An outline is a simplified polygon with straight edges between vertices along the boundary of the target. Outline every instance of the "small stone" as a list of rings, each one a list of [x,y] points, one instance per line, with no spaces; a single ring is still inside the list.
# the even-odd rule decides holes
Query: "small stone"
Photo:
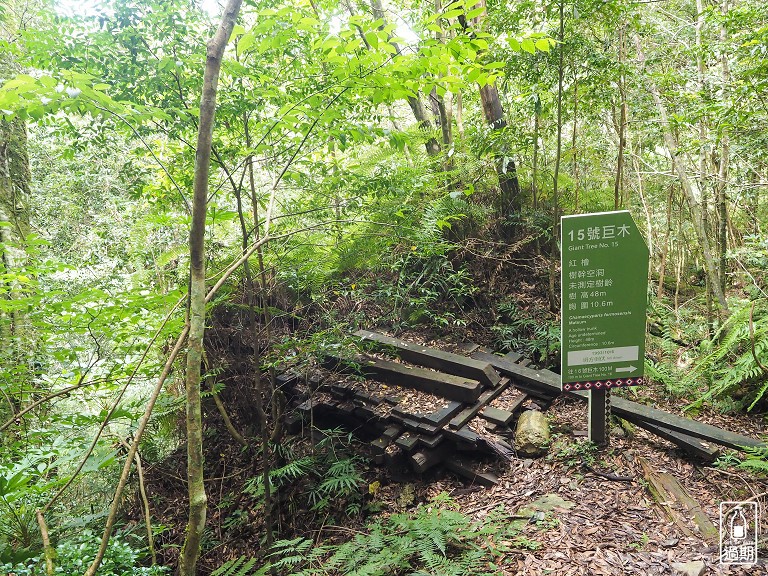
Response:
[[[672,563],[672,567],[680,574],[683,576],[701,576],[704,572],[706,566],[704,562],[700,560],[681,563]]]
[[[670,548],[675,546],[679,543],[679,539],[677,538],[671,538],[664,541],[659,545],[664,548]]]
[[[618,426],[613,426],[611,429],[610,435],[613,437],[618,438],[624,438],[626,437],[626,433],[624,429]]]

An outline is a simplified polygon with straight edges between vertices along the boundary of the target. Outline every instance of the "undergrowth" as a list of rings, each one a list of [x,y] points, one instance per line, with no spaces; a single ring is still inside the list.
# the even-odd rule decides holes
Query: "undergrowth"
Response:
[[[455,502],[444,493],[429,502],[419,506],[411,513],[398,513],[376,520],[344,542],[317,546],[312,539],[298,538],[276,542],[270,558],[269,568],[280,574],[289,574],[298,576],[355,575],[382,576],[394,574],[457,576],[469,574],[476,576],[489,576],[501,574],[500,560],[505,552],[524,546],[535,547],[534,543],[520,538],[503,514],[497,514],[483,524],[475,521],[458,511]]]

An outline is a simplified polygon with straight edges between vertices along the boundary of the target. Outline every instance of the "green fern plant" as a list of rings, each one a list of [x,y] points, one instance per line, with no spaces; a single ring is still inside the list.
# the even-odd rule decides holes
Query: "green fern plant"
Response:
[[[761,474],[768,474],[768,448],[752,448],[746,447],[742,449],[748,456],[738,464],[737,467]]]
[[[254,558],[248,558],[241,556],[227,561],[211,573],[211,576],[261,576],[267,573],[267,568],[264,567],[254,570],[257,560]]]
[[[713,383],[705,393],[692,403],[690,407],[699,407],[706,401],[723,397],[730,394],[739,388],[743,388],[751,410],[768,392],[768,373],[764,370],[768,363],[768,311],[763,303],[758,307],[755,303],[747,302],[735,310],[714,336],[703,348],[703,353],[688,373],[683,376],[681,386],[691,389],[701,384],[702,380],[710,379]]]

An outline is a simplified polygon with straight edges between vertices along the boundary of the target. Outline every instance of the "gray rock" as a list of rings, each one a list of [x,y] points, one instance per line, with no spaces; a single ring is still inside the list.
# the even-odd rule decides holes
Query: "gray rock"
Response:
[[[686,576],[701,576],[704,572],[706,567],[704,562],[700,560],[681,563],[673,563],[672,566],[679,575]]]

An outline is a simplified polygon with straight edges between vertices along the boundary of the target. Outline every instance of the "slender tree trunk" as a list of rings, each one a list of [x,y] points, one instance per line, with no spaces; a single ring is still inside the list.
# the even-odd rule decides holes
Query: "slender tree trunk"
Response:
[[[656,86],[651,80],[647,79],[648,87],[659,114],[661,128],[663,132],[665,143],[671,158],[673,169],[677,175],[689,207],[694,228],[703,255],[706,274],[713,287],[714,294],[722,310],[728,315],[729,311],[724,293],[721,289],[717,268],[717,264],[713,255],[709,238],[705,227],[701,202],[694,191],[693,186],[679,156],[679,146],[676,137],[671,128],[667,111]],[[644,56],[639,36],[636,41],[639,60],[641,65],[644,64]]]
[[[620,76],[618,84],[620,99],[620,114],[618,128],[618,134],[619,140],[615,180],[614,185],[614,209],[617,210],[621,207],[623,202],[622,189],[624,166],[624,155],[626,143],[627,108],[626,91],[624,73],[622,72]],[[619,32],[619,63],[623,66],[624,58],[624,46],[625,42],[624,37],[625,31],[623,25]]]
[[[577,214],[579,210],[579,181],[578,158],[576,145],[577,141],[578,115],[578,75],[576,70],[574,70],[573,96],[573,120],[571,146],[572,166],[572,175],[574,183],[574,210]]]
[[[511,215],[519,214],[522,207],[521,191],[514,160],[505,154],[497,152],[496,167],[501,193],[501,216],[507,218]],[[485,118],[493,130],[502,130],[507,126],[504,117],[504,113],[496,87],[491,85],[481,86],[479,91]]]
[[[13,248],[14,243],[23,247],[30,230],[29,219],[30,186],[31,178],[27,146],[27,134],[25,122],[17,117],[11,120],[0,119],[0,243],[0,272],[7,274],[7,280],[1,280],[6,289],[5,298],[10,302],[19,298],[19,287],[12,279],[15,269],[23,265],[26,255],[23,249]],[[29,356],[34,348],[34,335],[27,325],[26,317],[20,306],[10,303],[6,311],[0,313],[0,358],[4,364],[20,367],[29,366]],[[11,392],[10,399],[14,406],[13,410],[20,408],[24,401],[24,390],[33,389],[31,375],[18,372],[16,384]]]
[[[460,140],[463,140],[465,135],[464,129],[463,118],[463,103],[461,89],[456,94],[456,106],[455,115],[457,131],[459,136]]]
[[[506,221],[510,215],[518,215],[522,207],[522,196],[515,163],[513,158],[504,151],[496,151],[496,171],[499,179],[500,195],[500,214]],[[504,116],[504,111],[495,85],[485,85],[478,88],[485,119],[493,130],[503,130],[507,125]],[[476,27],[480,27],[486,15],[485,9],[471,21]],[[486,8],[486,0],[478,0],[474,8]],[[461,24],[466,29],[470,26],[468,22],[460,17]]]
[[[452,122],[452,109],[450,92],[443,96],[438,95],[436,89],[433,89],[433,100],[437,107],[437,118],[441,130],[442,144],[447,153],[453,145]],[[442,19],[438,18],[436,22],[439,28],[436,32],[436,39],[440,44],[445,44],[445,34],[442,28]],[[452,157],[446,154],[444,167],[447,172],[453,169],[453,161]],[[435,14],[442,14],[442,7],[441,0],[435,0]]]
[[[534,111],[533,151],[532,162],[532,179],[531,184],[533,208],[538,209],[538,166],[540,126],[541,103],[539,94],[535,94]]]
[[[664,282],[666,271],[667,256],[670,248],[671,235],[672,229],[672,215],[673,193],[673,188],[670,187],[666,211],[666,223],[667,223],[664,243],[662,250],[659,267],[659,280],[657,290],[657,298],[662,299],[664,292]]]
[[[709,214],[708,181],[709,181],[708,158],[706,146],[708,134],[705,115],[701,115],[698,123],[700,148],[699,153],[699,170],[698,181],[701,194],[701,214],[703,227],[708,236],[710,231]],[[695,27],[695,41],[697,52],[697,81],[698,89],[702,95],[706,92],[705,77],[706,68],[704,59],[703,44],[704,9],[703,0],[696,0],[697,11]],[[706,301],[706,314],[707,336],[710,339],[714,329],[713,288],[708,274],[705,279]]]
[[[549,274],[548,293],[551,312],[556,312],[559,308],[556,297],[555,283],[556,271],[556,262],[559,256],[558,245],[558,237],[560,210],[559,205],[559,188],[558,184],[561,161],[562,147],[562,106],[564,71],[564,0],[559,1],[559,32],[558,77],[557,108],[557,135],[555,165],[553,179],[553,222]]]
[[[729,132],[727,125],[722,127],[720,156],[716,194],[716,201],[719,219],[718,237],[720,262],[720,273],[721,289],[725,294],[727,283],[727,252],[728,248],[727,233],[728,228],[727,191],[727,182],[729,175],[730,151]],[[728,37],[725,25],[721,23],[720,30],[722,94],[724,108],[728,110],[729,98],[729,82],[730,78],[728,60],[728,55],[726,49]],[[724,18],[728,15],[728,0],[723,0],[721,11]]]
[[[224,52],[239,12],[242,0],[229,0],[222,15],[222,20],[214,37],[208,44],[200,108],[200,116],[196,152],[193,191],[192,220],[190,235],[190,270],[189,331],[186,369],[187,425],[187,472],[189,507],[189,515],[185,539],[179,559],[179,573],[183,576],[195,576],[207,514],[207,497],[204,484],[203,440],[201,398],[201,370],[205,321],[205,248],[204,244],[209,175],[218,79]]]

